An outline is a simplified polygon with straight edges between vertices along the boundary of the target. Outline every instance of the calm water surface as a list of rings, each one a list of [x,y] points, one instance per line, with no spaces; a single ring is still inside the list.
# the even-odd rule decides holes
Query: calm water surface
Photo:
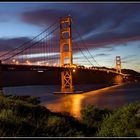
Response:
[[[52,111],[61,112],[68,112],[74,116],[75,117],[80,118],[80,111],[81,109],[89,104],[93,104],[101,108],[108,108],[113,109],[111,108],[119,107],[128,103],[131,103],[136,101],[140,101],[140,83],[136,83],[138,84],[126,84],[113,86],[100,89],[98,88],[105,87],[105,85],[79,85],[75,86],[76,91],[77,90],[81,90],[86,91],[82,94],[60,95],[53,94],[53,92],[60,91],[60,87],[58,85],[50,86],[33,86],[13,87],[8,87],[3,89],[4,93],[7,94],[22,95],[26,95],[39,96],[41,99],[41,105],[42,105],[46,107]],[[90,91],[93,90],[95,91]]]

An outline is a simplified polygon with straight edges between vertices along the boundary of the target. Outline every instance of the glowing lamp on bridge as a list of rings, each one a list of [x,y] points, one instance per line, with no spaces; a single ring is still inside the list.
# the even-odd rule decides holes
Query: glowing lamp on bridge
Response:
[[[57,64],[55,62],[53,66],[57,66]]]
[[[73,72],[76,72],[76,69],[73,69]]]
[[[41,62],[37,62],[38,66],[40,63]]]
[[[27,60],[26,62],[29,66],[31,63],[31,62]]]
[[[11,61],[15,63],[17,61],[14,59]]]
[[[16,64],[19,64],[18,60],[17,62],[16,60]]]

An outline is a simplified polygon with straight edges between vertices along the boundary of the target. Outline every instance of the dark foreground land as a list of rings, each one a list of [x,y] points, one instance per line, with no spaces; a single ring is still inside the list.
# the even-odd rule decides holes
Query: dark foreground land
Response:
[[[111,110],[105,109],[99,109],[92,105],[88,105],[88,106],[81,110],[81,116],[82,116],[81,120],[78,120],[68,114],[64,113],[56,113],[50,111],[44,107],[39,105],[39,98],[27,96],[15,96],[3,95],[1,92],[0,99],[0,136],[3,137],[140,137],[140,102],[135,103],[126,105],[120,108]]]

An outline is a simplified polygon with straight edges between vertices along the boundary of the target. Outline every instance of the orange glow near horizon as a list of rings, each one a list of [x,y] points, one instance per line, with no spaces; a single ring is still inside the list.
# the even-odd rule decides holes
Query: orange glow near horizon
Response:
[[[16,64],[19,64],[18,60],[17,62],[16,60]]]
[[[26,60],[26,63],[29,65],[32,63],[28,60]]]

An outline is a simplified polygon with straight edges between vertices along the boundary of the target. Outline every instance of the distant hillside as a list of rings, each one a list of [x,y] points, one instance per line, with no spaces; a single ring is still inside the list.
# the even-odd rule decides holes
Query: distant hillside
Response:
[[[140,73],[134,70],[130,69],[122,69],[122,71],[121,69],[122,73],[127,74],[138,76],[140,76]],[[116,71],[116,69],[114,68],[100,67],[93,67],[96,68],[105,69],[109,70],[110,69]]]
[[[135,71],[131,69],[122,69],[122,73],[127,74],[136,75],[134,76],[139,76],[140,74],[140,73]]]

